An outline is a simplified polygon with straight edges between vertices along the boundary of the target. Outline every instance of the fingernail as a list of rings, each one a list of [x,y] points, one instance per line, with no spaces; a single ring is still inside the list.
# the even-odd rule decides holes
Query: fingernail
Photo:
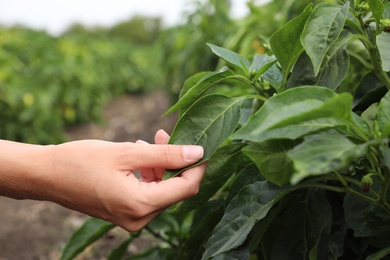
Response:
[[[138,140],[134,143],[141,144],[150,144],[145,141],[141,140]]]
[[[204,154],[204,150],[202,146],[198,146],[192,145],[194,146],[184,146],[183,149],[183,155],[185,160],[191,162],[195,162],[202,158]]]

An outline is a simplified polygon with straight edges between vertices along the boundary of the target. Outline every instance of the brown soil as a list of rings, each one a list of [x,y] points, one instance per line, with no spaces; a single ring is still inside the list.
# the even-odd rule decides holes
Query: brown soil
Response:
[[[59,259],[61,251],[73,232],[81,225],[88,216],[64,208],[53,203],[27,200],[21,201],[0,197],[0,260],[44,260]],[[169,133],[173,128],[176,119],[175,115],[160,118],[162,114],[167,110],[170,105],[169,98],[161,90],[144,95],[130,95],[117,98],[106,107],[104,115],[104,123],[99,125],[91,124],[72,128],[67,131],[69,140],[88,139],[99,139],[113,141],[134,141],[141,139],[149,142],[153,142],[154,133],[159,129],[164,129]],[[77,259],[104,259],[109,250],[119,245],[129,234],[122,229],[116,227],[103,238],[83,252]],[[129,254],[143,250],[157,241],[147,237],[142,237],[130,245]]]

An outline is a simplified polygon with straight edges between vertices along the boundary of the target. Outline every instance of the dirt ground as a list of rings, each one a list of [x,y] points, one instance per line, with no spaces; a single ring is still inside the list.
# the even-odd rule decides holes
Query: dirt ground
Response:
[[[27,200],[21,201],[0,197],[0,260],[59,260],[61,250],[71,235],[83,222],[88,216],[66,209],[53,203]],[[130,95],[117,98],[105,107],[104,122],[100,125],[91,124],[77,127],[67,130],[68,140],[87,139],[99,139],[113,141],[134,141],[141,139],[149,142],[153,142],[154,133],[159,129],[165,129],[169,134],[172,130],[176,119],[175,114],[162,118],[161,115],[169,108],[170,104],[168,96],[162,90],[144,95]],[[76,259],[82,260],[93,259],[104,259],[107,252],[118,245],[128,234],[120,228],[115,228]],[[143,250],[156,241],[144,236],[132,244],[129,248],[129,254]]]

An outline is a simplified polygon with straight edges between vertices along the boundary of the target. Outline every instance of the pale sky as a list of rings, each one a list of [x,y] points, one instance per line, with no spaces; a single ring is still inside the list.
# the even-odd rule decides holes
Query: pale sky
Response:
[[[139,0],[137,1],[127,0],[38,0],[0,0],[0,24],[10,25],[21,24],[38,29],[44,29],[53,34],[58,34],[65,30],[67,26],[75,22],[82,23],[86,25],[92,25],[111,26],[119,21],[127,19],[135,14],[141,14],[151,16],[159,16],[163,18],[164,24],[169,26],[180,22],[181,15],[185,9],[185,4],[189,2],[186,0]],[[247,12],[246,0],[232,0],[234,17],[243,17]],[[257,0],[258,4],[270,1],[268,0]]]

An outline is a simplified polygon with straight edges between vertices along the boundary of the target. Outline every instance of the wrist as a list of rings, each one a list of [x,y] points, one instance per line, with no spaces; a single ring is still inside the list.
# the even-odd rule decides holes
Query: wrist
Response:
[[[49,182],[49,174],[52,163],[51,156],[51,146],[36,145],[0,140],[0,163],[1,167],[0,172],[0,195],[16,199],[34,199],[43,200],[47,199],[43,195],[47,190],[47,185]]]

